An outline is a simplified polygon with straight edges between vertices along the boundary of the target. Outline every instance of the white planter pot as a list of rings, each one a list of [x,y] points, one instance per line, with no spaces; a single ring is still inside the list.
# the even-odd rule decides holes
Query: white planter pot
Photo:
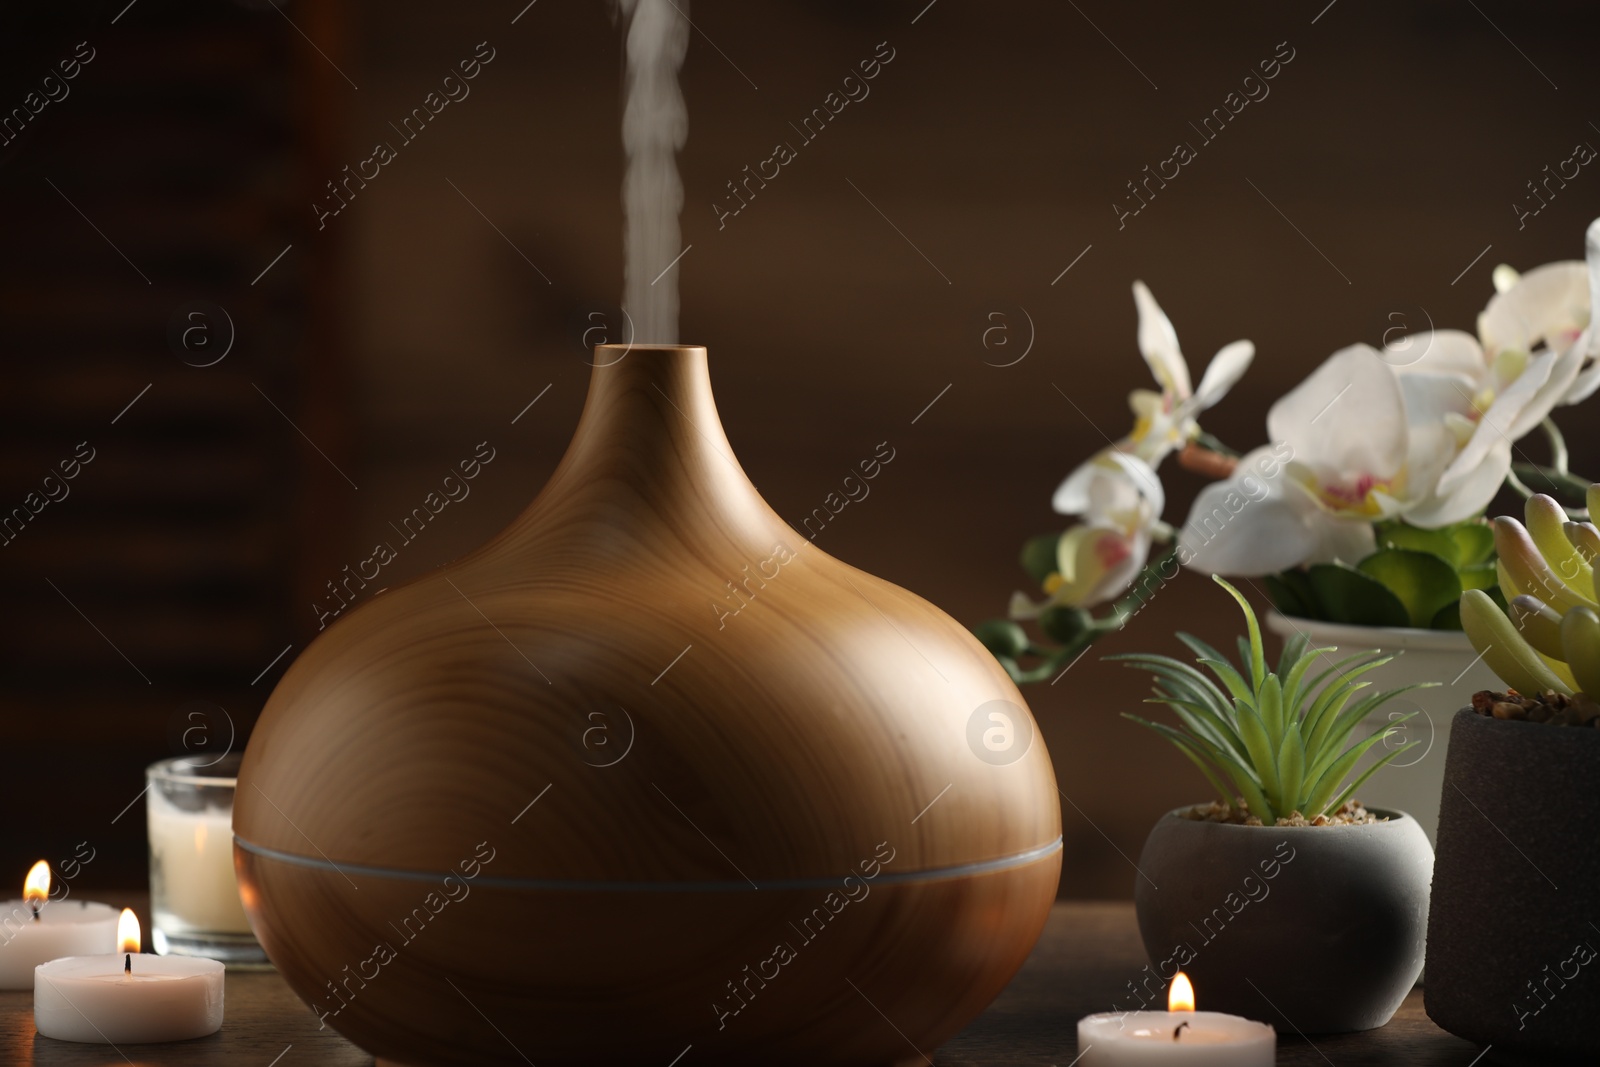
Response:
[[[1283,639],[1303,632],[1315,647],[1336,646],[1335,660],[1369,648],[1400,656],[1360,677],[1372,685],[1366,692],[1395,688],[1420,681],[1437,681],[1438,687],[1413,690],[1387,703],[1368,719],[1362,736],[1411,711],[1420,713],[1398,727],[1395,735],[1383,744],[1394,747],[1412,740],[1420,744],[1377,772],[1359,791],[1358,799],[1368,806],[1402,810],[1414,816],[1432,843],[1436,838],[1446,755],[1454,712],[1469,703],[1471,694],[1482,689],[1504,689],[1504,684],[1482,663],[1463,632],[1355,626],[1287,617],[1271,611],[1266,618],[1266,627]],[[1384,753],[1380,744],[1359,767],[1364,767]]]

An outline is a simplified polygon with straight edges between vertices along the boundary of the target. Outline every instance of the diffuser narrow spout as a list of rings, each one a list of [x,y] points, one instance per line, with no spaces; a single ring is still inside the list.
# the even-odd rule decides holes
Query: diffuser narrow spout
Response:
[[[649,455],[718,456],[738,468],[717,413],[710,382],[707,351],[702,345],[597,345],[588,394],[572,451],[587,454],[596,446],[614,452],[620,439],[625,447]]]
[[[594,494],[615,501],[617,488],[628,489],[627,496],[668,520],[711,509],[742,515],[763,532],[783,523],[760,498],[741,468],[724,433],[711,388],[706,350],[702,345],[597,345],[589,388],[580,422],[567,452],[538,506],[572,495]]]
[[[650,409],[678,415],[678,421],[691,423],[713,432],[713,442],[731,457],[732,453],[723,436],[712,396],[706,347],[695,345],[674,345],[608,344],[595,347],[590,386],[584,412],[585,425],[592,415],[610,417],[614,406],[622,407],[631,418],[646,417],[639,401],[647,401]],[[673,420],[662,417],[664,428],[671,429]]]

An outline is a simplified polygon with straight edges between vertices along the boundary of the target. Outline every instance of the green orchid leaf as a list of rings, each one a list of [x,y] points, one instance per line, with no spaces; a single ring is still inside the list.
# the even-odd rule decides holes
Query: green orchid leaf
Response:
[[[1279,575],[1266,575],[1263,579],[1267,593],[1274,607],[1280,614],[1291,617],[1310,619],[1316,619],[1320,617],[1315,604],[1302,593],[1299,588],[1287,582]]]
[[[1272,575],[1265,575],[1264,580],[1268,594],[1277,610],[1283,615],[1313,620],[1320,620],[1326,617],[1306,571],[1299,567]]]
[[[1458,547],[1458,560],[1456,564],[1458,569],[1491,563],[1494,552],[1494,539],[1492,529],[1488,523],[1480,520],[1472,520],[1444,528]]]
[[[1396,549],[1426,553],[1437,557],[1453,570],[1462,565],[1460,545],[1447,529],[1423,529],[1400,522],[1383,524],[1376,532],[1376,539],[1380,549]]]
[[[1357,567],[1362,573],[1380,582],[1399,599],[1406,609],[1409,625],[1416,628],[1428,628],[1435,615],[1441,608],[1459,598],[1463,587],[1453,567],[1434,554],[1406,549],[1383,549],[1363,559]]]
[[[1404,627],[1408,625],[1410,616],[1404,603],[1381,582],[1351,567],[1338,563],[1321,563],[1308,567],[1308,578],[1329,620],[1354,625],[1382,627]]]
[[[1428,628],[1441,631],[1460,631],[1462,627],[1459,610],[1459,600],[1457,599],[1446,604],[1436,612],[1429,624]]]
[[[1466,565],[1456,570],[1463,589],[1489,589],[1497,586],[1497,574],[1495,562],[1491,561]]]

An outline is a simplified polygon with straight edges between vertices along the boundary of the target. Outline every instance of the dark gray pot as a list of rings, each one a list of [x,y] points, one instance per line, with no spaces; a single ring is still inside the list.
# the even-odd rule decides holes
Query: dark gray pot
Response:
[[[1367,1030],[1387,1023],[1413,986],[1422,968],[1433,854],[1426,835],[1410,815],[1374,810],[1389,821],[1357,826],[1253,827],[1194,821],[1169,812],[1152,829],[1141,856],[1135,898],[1141,935],[1152,964],[1129,988],[1153,988],[1164,1010],[1164,981],[1180,968],[1194,981],[1199,1008],[1237,1014],[1268,1023],[1284,1032],[1325,1033]]]
[[[1461,1037],[1494,1047],[1494,1056],[1516,1051],[1525,1060],[1600,1062],[1600,730],[1493,719],[1465,710],[1456,713],[1446,762],[1431,916],[1428,934],[1429,980],[1425,990],[1426,1013],[1443,1028]]]

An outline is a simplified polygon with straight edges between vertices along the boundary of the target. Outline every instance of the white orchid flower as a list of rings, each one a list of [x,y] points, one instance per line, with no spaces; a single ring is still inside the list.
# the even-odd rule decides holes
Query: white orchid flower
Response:
[[[1219,402],[1246,371],[1255,353],[1252,342],[1240,340],[1221,348],[1208,365],[1197,388],[1192,388],[1188,365],[1182,353],[1174,327],[1143,282],[1134,281],[1133,292],[1139,316],[1138,345],[1161,391],[1138,389],[1129,392],[1129,405],[1136,421],[1131,433],[1086,461],[1070,474],[1055,493],[1051,504],[1057,512],[1070,515],[1084,514],[1088,504],[1087,487],[1097,471],[1115,470],[1112,453],[1134,456],[1153,469],[1171,452],[1199,435],[1198,414]]]
[[[1470,518],[1486,507],[1510,471],[1514,442],[1535,427],[1559,398],[1563,382],[1551,382],[1558,371],[1569,385],[1577,362],[1547,350],[1534,355],[1506,348],[1490,359],[1476,338],[1462,331],[1438,330],[1401,340],[1397,346],[1416,344],[1424,353],[1416,361],[1394,366],[1402,389],[1412,434],[1440,444],[1446,460],[1434,484],[1419,495],[1404,517],[1416,526],[1437,527]],[[1396,365],[1396,345],[1385,349],[1385,361]]]
[[[1137,456],[1113,453],[1107,466],[1094,466],[1086,482],[1084,521],[1065,532],[1057,543],[1057,571],[1045,582],[1046,600],[1035,604],[1023,592],[1014,593],[1009,610],[1013,619],[1031,619],[1052,606],[1089,607],[1116,597],[1130,585],[1146,564],[1153,536],[1166,529],[1159,519],[1164,506],[1164,490],[1153,468]]]
[[[1544,347],[1563,355],[1575,346],[1580,349],[1578,363],[1589,361],[1562,393],[1559,404],[1574,404],[1587,398],[1600,387],[1600,332],[1588,330],[1600,287],[1600,218],[1589,225],[1585,240],[1586,261],[1563,261],[1546,264],[1522,275],[1504,263],[1494,268],[1493,277],[1496,293],[1479,318],[1479,336],[1491,358],[1502,351],[1534,353],[1542,342]]]
[[[1557,404],[1578,402],[1600,387],[1600,360],[1583,370],[1597,334],[1588,329],[1592,289],[1600,285],[1600,222],[1589,227],[1587,239],[1589,262],[1550,263],[1521,275],[1503,265],[1493,271],[1497,292],[1479,318],[1479,337],[1455,330],[1436,330],[1406,337],[1385,348],[1385,359],[1401,378],[1411,420],[1419,428],[1440,424],[1449,434],[1453,456],[1428,500],[1420,501],[1406,516],[1420,526],[1439,526],[1471,517],[1470,502],[1481,499],[1485,507],[1511,468],[1513,444],[1540,424]]]
[[[1302,383],[1274,404],[1267,419],[1270,444],[1241,458],[1233,475],[1202,490],[1180,534],[1178,559],[1184,564],[1206,572],[1243,576],[1269,575],[1300,564],[1341,560],[1353,564],[1376,549],[1372,523],[1404,514],[1431,497],[1438,475],[1450,458],[1449,442],[1442,426],[1413,433],[1399,379],[1371,347],[1360,343],[1334,353]]]

